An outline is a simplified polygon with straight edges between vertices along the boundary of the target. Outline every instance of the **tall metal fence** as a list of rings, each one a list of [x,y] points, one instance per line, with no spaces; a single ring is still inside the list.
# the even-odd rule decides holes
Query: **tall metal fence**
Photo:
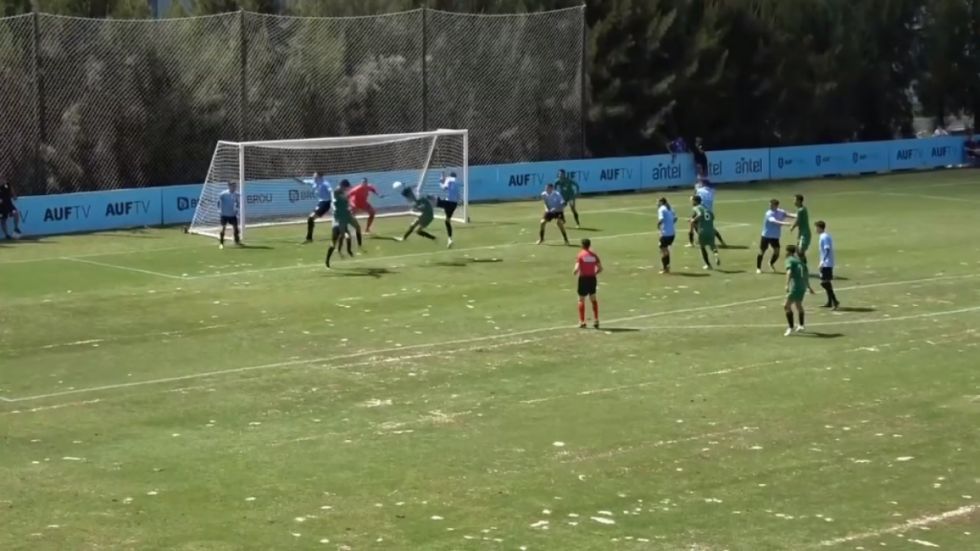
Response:
[[[239,12],[203,17],[156,20],[89,19],[40,14],[0,18],[0,177],[15,182],[21,194],[42,194],[201,182],[217,140],[279,139],[401,132],[449,127],[470,129],[470,163],[518,162],[576,157],[584,153],[584,8],[578,7],[556,11],[509,15],[459,14],[426,9],[368,17],[321,18],[295,17]]]

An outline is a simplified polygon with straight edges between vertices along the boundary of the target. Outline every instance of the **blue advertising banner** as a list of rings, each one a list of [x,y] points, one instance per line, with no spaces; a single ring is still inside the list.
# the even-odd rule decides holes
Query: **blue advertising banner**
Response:
[[[187,185],[171,186],[160,188],[162,213],[161,217],[163,225],[184,224],[189,224],[192,220],[203,185],[198,183]]]
[[[678,155],[663,154],[663,155],[646,156],[642,158],[642,167],[643,177],[641,189],[663,189],[681,186],[693,186],[696,179],[696,173],[692,157],[688,154]],[[709,153],[709,158],[713,154]]]
[[[743,182],[766,180],[770,179],[770,149],[750,149],[748,150],[729,150],[708,152],[708,176],[712,183]]]
[[[889,170],[914,170],[959,165],[964,163],[964,148],[965,138],[957,136],[949,136],[924,139],[899,140],[888,142],[889,160]]]
[[[579,184],[581,193],[599,193],[632,190],[643,187],[643,157],[624,157],[620,158],[593,159],[512,164],[470,167],[470,201],[534,198],[538,197],[547,184],[557,181],[559,170],[565,170],[569,176]]]
[[[27,196],[19,198],[16,202],[21,218],[23,230],[26,235],[41,235],[62,234],[147,226],[161,224],[160,187],[102,192],[95,192],[42,196]]]
[[[770,149],[770,178],[775,179],[793,179],[848,174],[883,172],[888,171],[888,142],[856,142],[840,144],[774,148]]]

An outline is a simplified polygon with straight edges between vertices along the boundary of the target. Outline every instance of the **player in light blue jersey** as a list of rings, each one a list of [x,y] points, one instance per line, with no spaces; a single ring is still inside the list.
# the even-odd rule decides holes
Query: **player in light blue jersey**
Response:
[[[712,215],[715,222],[715,236],[721,248],[727,248],[727,245],[717,228],[717,221],[713,207],[715,199],[715,189],[707,178],[703,176],[699,176],[695,188],[695,194],[702,199],[701,203]],[[688,233],[689,241],[687,247],[694,247],[693,237],[696,228],[691,228]]]
[[[658,228],[660,232],[660,237],[659,244],[661,256],[662,266],[661,274],[665,274],[670,272],[670,247],[674,242],[676,234],[676,225],[677,217],[665,196],[658,199]]]
[[[240,195],[237,189],[237,182],[229,181],[226,189],[218,196],[218,206],[220,213],[220,220],[221,228],[219,236],[219,248],[223,249],[226,230],[227,225],[231,225],[233,229],[234,240],[237,245],[241,245],[239,222]]]
[[[570,245],[565,228],[565,221],[564,210],[565,200],[560,192],[556,191],[554,183],[548,183],[545,190],[541,195],[543,201],[545,205],[545,211],[540,222],[538,245],[543,244],[545,233],[545,227],[548,222],[555,220],[566,245]]]
[[[827,296],[827,303],[822,306],[828,308],[838,309],[840,305],[832,285],[833,275],[833,271],[835,264],[835,251],[833,241],[831,236],[826,230],[826,223],[820,219],[814,225],[819,236],[818,241],[820,264],[819,263],[820,271],[821,287],[825,289]]]
[[[780,203],[778,199],[771,199],[769,208],[766,212],[764,216],[762,233],[759,246],[759,253],[757,256],[757,273],[762,273],[762,262],[767,248],[771,248],[773,252],[769,264],[772,271],[776,271],[775,265],[779,258],[781,230],[783,226],[791,226],[792,222],[787,221],[787,219],[795,219],[795,215],[788,213],[779,207]]]
[[[317,205],[313,212],[310,213],[307,220],[307,231],[305,243],[311,243],[313,240],[313,234],[316,220],[324,216],[330,209],[333,196],[333,191],[331,185],[320,172],[315,172],[312,180],[305,180],[302,182],[310,184],[317,200]]]
[[[443,191],[444,197],[440,197],[436,199],[436,206],[443,209],[445,217],[444,221],[448,236],[447,247],[452,247],[453,243],[453,228],[451,223],[452,217],[455,211],[462,199],[462,186],[457,180],[457,176],[455,172],[450,172],[448,177],[443,173],[440,180],[440,187]]]

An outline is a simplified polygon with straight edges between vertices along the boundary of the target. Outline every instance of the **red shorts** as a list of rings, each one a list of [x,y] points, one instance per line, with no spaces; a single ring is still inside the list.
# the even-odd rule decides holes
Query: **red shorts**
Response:
[[[351,211],[364,211],[371,212],[374,210],[370,203],[352,203],[350,206]]]

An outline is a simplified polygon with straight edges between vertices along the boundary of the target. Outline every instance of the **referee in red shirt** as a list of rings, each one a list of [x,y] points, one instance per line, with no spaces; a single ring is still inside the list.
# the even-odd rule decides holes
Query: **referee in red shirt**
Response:
[[[594,328],[599,329],[599,310],[597,296],[597,275],[602,272],[601,260],[591,249],[591,240],[586,238],[581,241],[582,249],[578,254],[573,272],[578,278],[578,308],[580,328],[587,328],[586,320],[585,299],[588,295],[591,302],[594,318]]]

